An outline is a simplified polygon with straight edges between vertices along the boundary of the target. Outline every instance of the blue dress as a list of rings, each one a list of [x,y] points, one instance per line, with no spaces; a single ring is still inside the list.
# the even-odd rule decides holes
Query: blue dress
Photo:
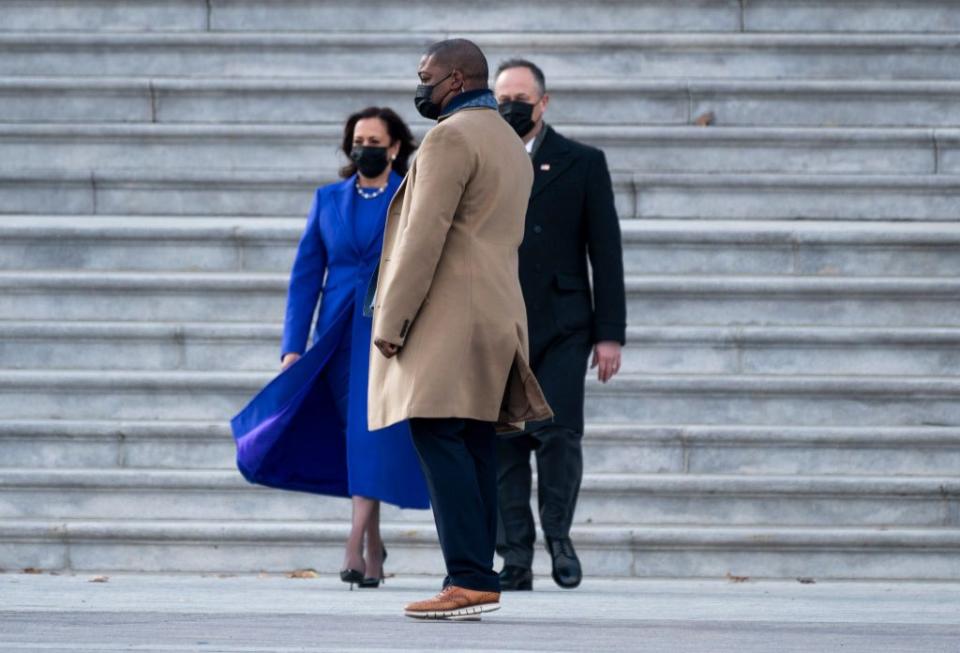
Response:
[[[321,296],[312,347],[298,361],[271,381],[230,423],[237,446],[237,466],[248,481],[273,487],[338,496],[360,496],[385,501],[404,508],[429,508],[428,492],[406,422],[373,433],[367,429],[367,389],[372,319],[363,315],[363,299],[380,257],[387,207],[403,178],[392,172],[385,193],[374,199],[362,199],[355,189],[356,177],[317,189],[291,273],[281,354],[304,351],[314,311]]]

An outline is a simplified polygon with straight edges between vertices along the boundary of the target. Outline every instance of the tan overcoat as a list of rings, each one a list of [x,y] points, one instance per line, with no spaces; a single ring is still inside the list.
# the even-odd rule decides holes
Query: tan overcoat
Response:
[[[371,343],[368,406],[369,429],[380,429],[412,417],[435,418],[456,417],[495,422],[499,431],[519,430],[525,421],[548,419],[553,415],[528,364],[527,316],[518,277],[518,254],[533,177],[531,161],[520,139],[496,111],[486,108],[465,108],[444,119],[427,133],[409,172],[389,207],[374,305],[373,336],[402,347],[398,355],[389,360]]]

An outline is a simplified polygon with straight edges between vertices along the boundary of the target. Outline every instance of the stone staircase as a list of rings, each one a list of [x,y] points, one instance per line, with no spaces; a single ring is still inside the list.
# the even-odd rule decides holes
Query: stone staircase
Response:
[[[393,105],[423,134],[427,126],[413,111],[414,69],[422,46],[465,25],[494,64],[506,56],[527,55],[544,66],[553,93],[549,118],[563,133],[603,147],[611,163],[624,234],[630,325],[623,375],[607,386],[588,381],[586,469],[574,538],[591,575],[960,579],[960,85],[960,11],[948,0],[722,0],[418,4],[385,0],[374,6],[318,0],[33,0],[1,3],[0,15],[0,568],[240,572],[338,568],[349,515],[348,502],[252,487],[234,471],[227,420],[276,370],[286,278],[311,191],[335,173],[340,122],[348,111],[372,103]],[[441,567],[429,513],[384,510],[392,573],[436,573]],[[707,111],[717,119],[708,129],[690,124]]]

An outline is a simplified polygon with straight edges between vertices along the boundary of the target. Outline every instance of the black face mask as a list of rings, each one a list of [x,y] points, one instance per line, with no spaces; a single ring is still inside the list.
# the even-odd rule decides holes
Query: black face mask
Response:
[[[498,109],[500,114],[510,125],[521,138],[529,133],[536,125],[532,118],[533,110],[536,105],[518,101],[510,101],[499,104]]]
[[[374,146],[359,146],[355,145],[350,154],[351,160],[355,163],[360,174],[369,179],[374,179],[381,175],[389,164],[387,153],[387,148]]]
[[[452,72],[445,77],[432,85],[421,84],[417,86],[414,102],[419,113],[425,118],[432,120],[436,120],[441,114],[441,105],[436,103],[432,99],[433,91],[438,85],[450,77],[453,73]]]

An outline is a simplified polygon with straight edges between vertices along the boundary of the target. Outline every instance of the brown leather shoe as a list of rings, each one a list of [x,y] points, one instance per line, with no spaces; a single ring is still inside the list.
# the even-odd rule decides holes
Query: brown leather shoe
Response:
[[[421,619],[470,620],[479,620],[483,612],[491,612],[499,609],[499,593],[472,590],[456,586],[450,585],[432,599],[412,603],[406,606],[405,611],[406,616]]]

